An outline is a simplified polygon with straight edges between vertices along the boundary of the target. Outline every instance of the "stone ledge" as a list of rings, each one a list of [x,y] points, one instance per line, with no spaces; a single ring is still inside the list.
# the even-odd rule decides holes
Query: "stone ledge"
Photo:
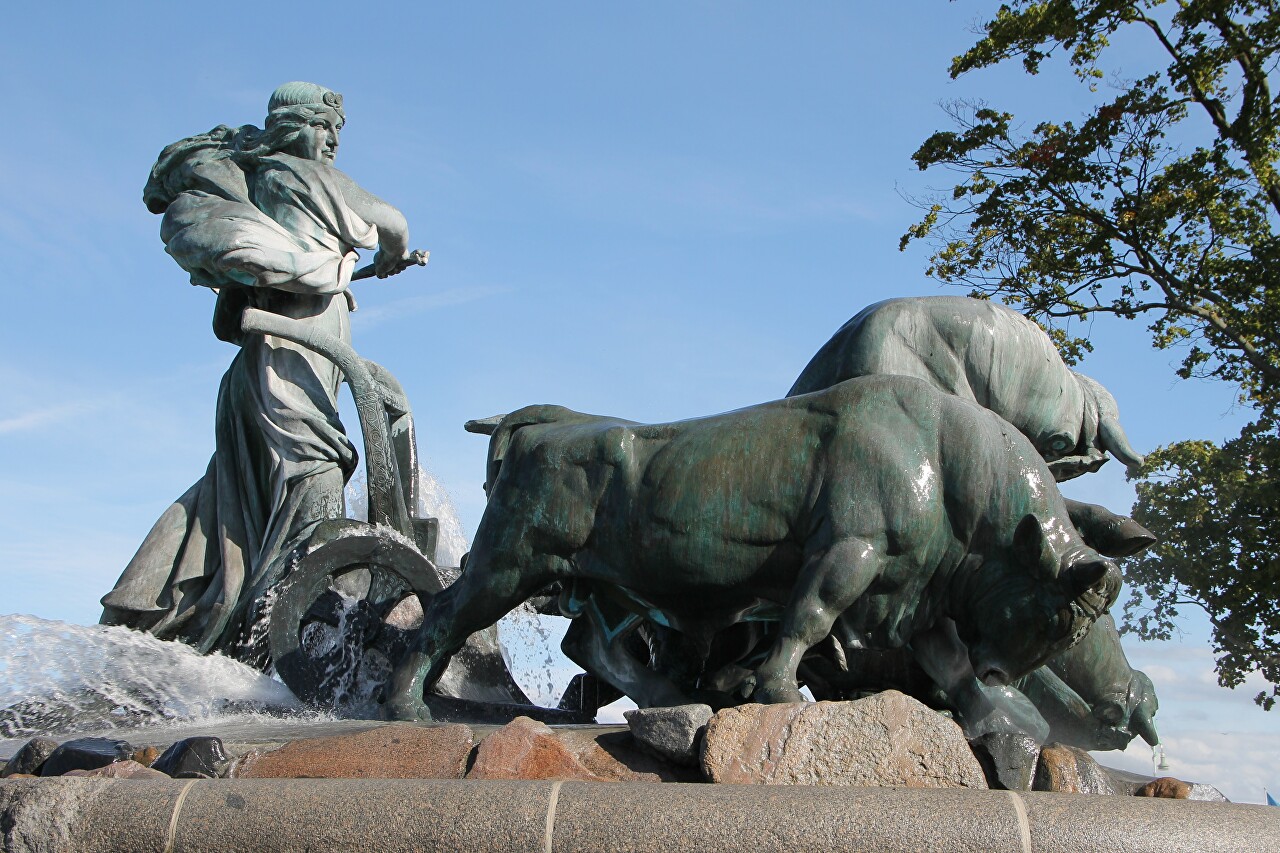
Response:
[[[729,851],[745,853],[803,849],[830,851],[947,849],[961,851],[1229,851],[1280,848],[1280,808],[1139,798],[997,791],[683,784],[349,779],[323,780],[243,779],[172,781],[51,778],[0,781],[0,822],[4,853],[72,849],[85,853],[145,851],[286,851],[304,848],[352,851],[551,851],[557,853],[596,851]]]

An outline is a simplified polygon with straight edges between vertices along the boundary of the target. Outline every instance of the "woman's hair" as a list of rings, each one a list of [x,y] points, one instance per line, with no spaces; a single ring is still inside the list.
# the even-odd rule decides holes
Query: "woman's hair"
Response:
[[[152,213],[163,213],[180,193],[194,188],[200,183],[194,168],[206,162],[231,156],[236,138],[244,129],[220,125],[206,133],[182,139],[165,147],[150,172],[143,194],[143,201]]]
[[[182,192],[200,189],[217,190],[201,172],[200,167],[218,160],[232,160],[224,165],[234,171],[232,163],[246,170],[256,169],[262,158],[288,149],[295,143],[303,129],[321,112],[330,112],[336,116],[336,126],[340,128],[345,121],[342,96],[317,84],[295,81],[278,86],[269,100],[265,130],[249,124],[234,128],[222,124],[207,133],[182,139],[164,148],[151,171],[143,193],[144,204],[154,213],[163,213]]]
[[[238,140],[237,149],[232,156],[242,165],[253,166],[259,158],[288,149],[298,138],[302,130],[325,108],[316,109],[316,105],[299,104],[276,107],[268,115],[265,129],[260,131],[247,125],[243,130],[248,131]]]
[[[261,158],[289,149],[313,118],[328,108],[309,105],[289,105],[276,108],[268,115],[265,130],[252,125],[244,125],[236,128],[220,125],[206,133],[182,139],[163,149],[151,171],[143,193],[143,201],[152,213],[163,213],[181,192],[205,188],[196,167],[215,160],[228,158],[243,169],[251,170],[257,167]]]

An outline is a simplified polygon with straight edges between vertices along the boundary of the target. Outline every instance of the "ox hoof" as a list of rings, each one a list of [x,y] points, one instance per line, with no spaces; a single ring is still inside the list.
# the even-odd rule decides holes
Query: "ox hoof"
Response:
[[[751,697],[752,702],[764,704],[803,703],[807,701],[803,694],[795,686],[784,686],[780,685],[770,686],[761,685],[756,688]]]
[[[384,707],[386,718],[393,721],[408,721],[429,722],[433,719],[430,711],[422,700],[405,697],[396,697],[386,703]]]

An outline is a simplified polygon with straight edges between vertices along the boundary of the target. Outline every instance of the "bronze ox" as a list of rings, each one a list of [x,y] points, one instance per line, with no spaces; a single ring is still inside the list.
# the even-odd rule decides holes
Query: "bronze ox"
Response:
[[[788,395],[808,393],[857,376],[891,374],[920,377],[942,391],[974,401],[995,412],[1027,436],[1060,482],[1100,469],[1109,452],[1130,468],[1143,462],[1122,428],[1115,398],[1097,382],[1068,368],[1045,332],[1026,317],[998,303],[964,297],[936,296],[892,299],[868,306],[843,325],[809,362]],[[1158,703],[1148,676],[1129,667],[1112,620],[1108,617],[1093,628],[1084,642],[1021,681],[1021,685],[1049,720],[1055,739],[1089,749],[1123,748],[1136,733],[1152,744],[1158,742],[1152,718]],[[1069,516],[1088,544],[1113,558],[1133,555],[1152,545],[1156,539],[1139,524],[1102,506],[1066,499]]]
[[[799,376],[787,396],[820,390],[853,377],[886,374],[918,377],[942,391],[974,401],[1004,418],[1031,441],[1059,482],[1100,469],[1109,452],[1129,467],[1140,465],[1144,458],[1133,449],[1119,421],[1118,407],[1112,395],[1097,382],[1068,368],[1045,332],[1028,318],[998,303],[965,297],[936,296],[892,299],[873,304],[854,316],[820,349]]]
[[[528,407],[503,418],[490,439],[490,500],[460,580],[430,601],[415,646],[395,673],[389,709],[394,717],[424,717],[423,693],[462,642],[553,582],[617,604],[643,618],[705,644],[735,624],[756,619],[779,623],[770,650],[752,672],[755,701],[798,701],[797,667],[808,650],[828,636],[837,617],[869,648],[914,648],[937,644],[952,625],[974,675],[986,684],[1004,684],[1034,669],[1077,639],[1114,599],[1120,581],[1117,568],[1079,539],[1043,459],[1023,436],[989,411],[909,377],[883,376],[852,380],[820,392],[692,421],[647,426],[548,406]],[[627,693],[660,696],[664,675],[639,665]]]

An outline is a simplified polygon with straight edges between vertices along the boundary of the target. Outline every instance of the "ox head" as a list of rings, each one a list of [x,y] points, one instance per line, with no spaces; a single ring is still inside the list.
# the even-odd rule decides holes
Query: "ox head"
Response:
[[[1072,371],[1083,395],[1083,419],[1081,429],[1073,434],[1062,433],[1037,442],[1037,448],[1043,455],[1057,481],[1062,482],[1084,474],[1097,471],[1107,460],[1108,452],[1131,469],[1141,465],[1144,457],[1133,449],[1119,421],[1118,407],[1114,398],[1106,388],[1091,378]]]
[[[1096,727],[1093,749],[1125,749],[1135,736],[1141,736],[1149,745],[1154,746],[1160,742],[1154,723],[1154,717],[1158,709],[1158,701],[1153,684],[1145,673],[1134,670],[1123,695],[1110,696],[1093,704],[1092,713]]]
[[[1078,642],[1096,619],[1107,611],[1119,593],[1120,573],[1114,563],[1082,544],[1077,536],[1054,519],[1047,530],[1036,515],[1028,514],[1018,523],[1011,546],[1005,553],[989,556],[982,569],[974,575],[964,620],[956,620],[969,654],[974,673],[985,685],[1005,685],[1043,664],[1046,660]]]

